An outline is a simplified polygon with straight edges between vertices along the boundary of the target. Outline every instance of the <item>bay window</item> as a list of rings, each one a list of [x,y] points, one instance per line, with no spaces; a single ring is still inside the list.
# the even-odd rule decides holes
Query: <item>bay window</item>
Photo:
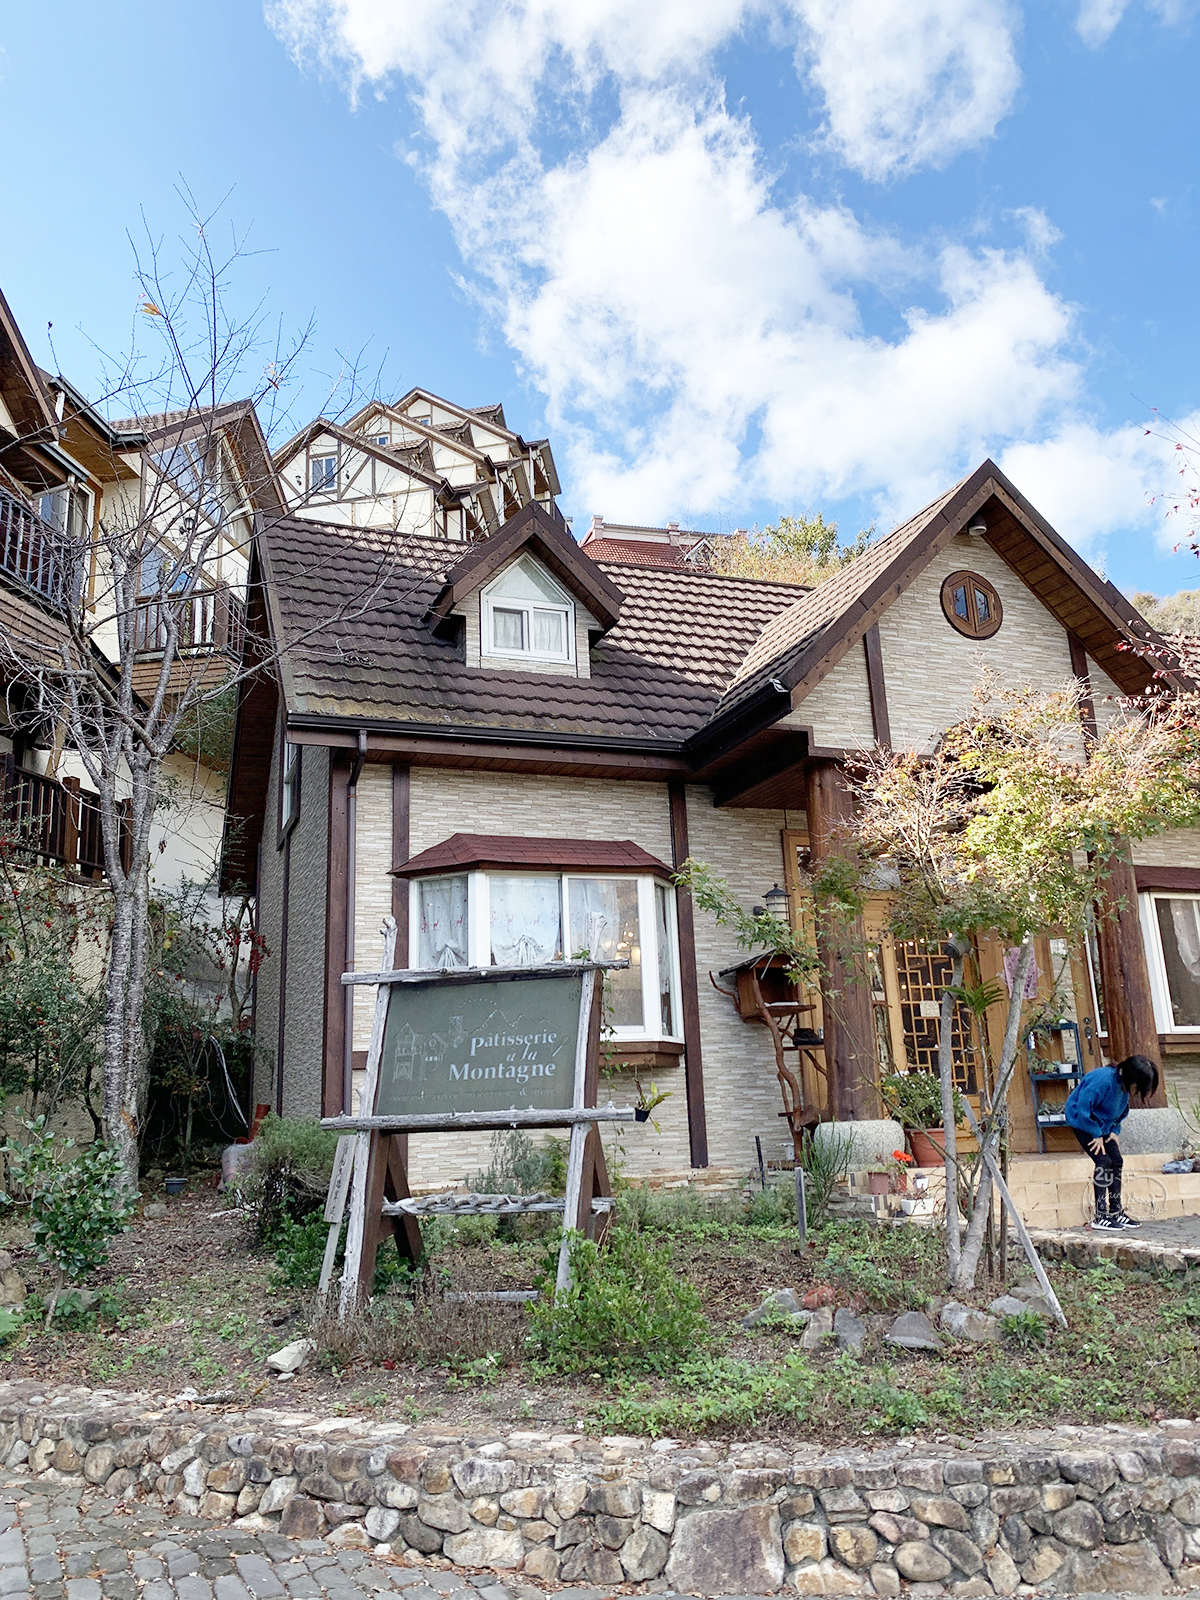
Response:
[[[473,870],[412,880],[410,888],[410,965],[423,970],[473,966],[532,966],[566,959],[625,960],[630,964],[606,975],[606,1022],[617,1039],[673,1040],[682,1038],[674,888],[650,875],[614,875]]]

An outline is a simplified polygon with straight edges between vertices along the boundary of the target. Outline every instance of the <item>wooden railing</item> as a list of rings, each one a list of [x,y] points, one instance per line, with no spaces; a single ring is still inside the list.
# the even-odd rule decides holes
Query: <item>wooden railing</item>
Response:
[[[69,545],[57,531],[38,517],[31,509],[7,491],[0,489],[0,569],[34,591],[57,610],[63,609],[70,585],[71,559]]]
[[[173,617],[177,630],[177,650],[182,654],[219,650],[240,657],[245,637],[245,605],[228,586],[196,590],[186,597],[155,597],[136,601],[135,653],[150,656],[163,655],[167,644],[169,618]]]
[[[5,832],[11,836],[18,855],[37,864],[63,865],[94,881],[106,875],[99,795],[82,788],[79,778],[69,777],[62,782],[16,767],[12,755],[0,756],[0,798]],[[128,833],[125,816],[121,815],[121,847],[122,864],[128,869]]]

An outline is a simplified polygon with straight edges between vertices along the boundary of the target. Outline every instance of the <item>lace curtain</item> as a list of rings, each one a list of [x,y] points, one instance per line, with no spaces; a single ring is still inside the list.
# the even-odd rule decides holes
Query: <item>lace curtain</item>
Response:
[[[456,968],[468,966],[467,919],[468,900],[466,875],[421,881],[418,887],[418,941],[417,966],[423,970]]]
[[[491,875],[489,881],[491,957],[494,965],[527,966],[562,959],[561,889],[559,878],[507,877]]]
[[[575,955],[586,950],[593,960],[628,959],[631,967],[607,974],[606,985],[612,1008],[612,1022],[618,1026],[643,1026],[637,885],[635,881],[571,878],[569,884],[571,954]]]

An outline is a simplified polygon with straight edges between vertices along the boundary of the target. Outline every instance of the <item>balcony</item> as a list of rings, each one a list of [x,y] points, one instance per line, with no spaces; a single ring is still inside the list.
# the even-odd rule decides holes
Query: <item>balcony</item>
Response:
[[[227,586],[197,589],[185,597],[158,596],[136,601],[134,653],[148,657],[162,656],[167,646],[169,619],[173,616],[177,632],[177,651],[182,655],[219,651],[240,659],[245,637],[245,603]]]
[[[34,592],[53,609],[62,611],[70,591],[71,559],[69,544],[59,532],[46,523],[18,498],[0,488],[0,571]]]
[[[76,777],[61,782],[14,766],[12,755],[0,756],[0,802],[7,831],[14,835],[17,854],[29,864],[64,866],[88,880],[99,881],[106,875],[99,796],[83,788]],[[121,823],[121,851],[123,863],[128,867],[128,837],[124,816]]]

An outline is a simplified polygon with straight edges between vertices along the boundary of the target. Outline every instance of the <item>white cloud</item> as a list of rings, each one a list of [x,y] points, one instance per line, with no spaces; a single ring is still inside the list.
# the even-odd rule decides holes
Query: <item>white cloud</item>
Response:
[[[801,52],[826,100],[828,139],[847,163],[875,180],[926,165],[941,167],[961,151],[989,138],[1010,106],[1020,78],[1013,44],[1019,20],[1010,0],[796,0],[805,28]]]
[[[1125,425],[1108,431],[1082,420],[1067,423],[1043,441],[1012,444],[998,463],[1057,530],[1074,545],[1085,548],[1112,534],[1135,526],[1158,550],[1169,550],[1189,533],[1183,473],[1194,473],[1193,456],[1176,448],[1178,439],[1200,437],[1200,412],[1177,424]],[[1177,503],[1184,505],[1184,516],[1172,514]]]
[[[296,54],[347,68],[358,92],[401,78],[421,118],[428,154],[419,156],[434,202],[451,220],[470,286],[504,331],[522,374],[542,392],[574,508],[642,519],[744,508],[749,498],[804,505],[837,495],[872,494],[887,511],[909,511],[1006,439],[1027,435],[1074,402],[1080,375],[1066,353],[1073,311],[1041,281],[1032,256],[1052,241],[1052,225],[1038,212],[1021,216],[1030,245],[1018,251],[908,244],[867,225],[839,205],[779,199],[749,119],[728,111],[714,60],[737,32],[763,20],[790,45],[826,100],[828,144],[872,178],[940,162],[991,133],[1016,89],[1013,12],[1004,0],[792,0],[667,0],[648,11],[641,0],[514,0],[504,9],[475,0],[273,0],[267,16]],[[897,308],[887,334],[863,326],[864,289]]]
[[[1076,29],[1085,44],[1095,48],[1106,43],[1130,6],[1131,0],[1080,0],[1076,21]],[[1181,25],[1195,10],[1194,0],[1145,0],[1148,9],[1165,25]]]

